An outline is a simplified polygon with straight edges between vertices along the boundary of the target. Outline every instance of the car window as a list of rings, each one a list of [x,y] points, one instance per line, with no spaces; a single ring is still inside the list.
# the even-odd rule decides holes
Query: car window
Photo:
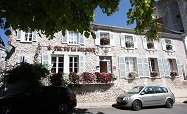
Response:
[[[144,93],[147,94],[153,94],[154,92],[154,91],[153,87],[147,87],[144,89]]]
[[[138,94],[143,88],[143,86],[138,86],[134,87],[128,92],[126,93],[133,94]]]
[[[169,90],[165,87],[162,87],[164,93],[167,93],[168,91]]]
[[[154,87],[155,89],[155,93],[164,93],[164,91],[162,87]]]

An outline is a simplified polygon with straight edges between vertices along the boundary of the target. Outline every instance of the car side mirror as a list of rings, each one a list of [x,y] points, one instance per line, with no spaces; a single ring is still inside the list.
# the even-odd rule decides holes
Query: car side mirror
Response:
[[[145,93],[146,92],[141,92],[140,95],[144,95]]]

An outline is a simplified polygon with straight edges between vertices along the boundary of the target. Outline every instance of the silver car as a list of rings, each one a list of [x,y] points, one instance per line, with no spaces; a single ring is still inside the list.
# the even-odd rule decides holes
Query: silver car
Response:
[[[157,106],[162,105],[167,107],[168,108],[172,108],[174,103],[175,103],[175,99],[174,95],[168,87],[156,86],[135,86],[137,87],[133,87],[129,92],[125,92],[119,95],[116,100],[118,105],[124,106],[127,107],[131,107],[135,110],[137,111],[141,109],[142,107],[151,106]]]

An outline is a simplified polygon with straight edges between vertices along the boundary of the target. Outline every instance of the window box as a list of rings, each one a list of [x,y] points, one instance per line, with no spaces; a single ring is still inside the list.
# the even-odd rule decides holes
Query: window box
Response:
[[[148,42],[147,45],[148,49],[150,49],[154,48],[154,43],[152,42]]]
[[[101,46],[102,45],[109,45],[110,43],[110,39],[108,37],[104,37],[100,39]]]
[[[176,71],[171,71],[170,74],[171,78],[172,77],[178,76],[178,72]]]
[[[126,41],[125,43],[127,48],[130,48],[134,46],[134,43],[131,39],[130,41]]]
[[[171,44],[167,44],[166,47],[167,50],[172,50],[172,45]]]
[[[137,72],[133,71],[135,72],[131,72],[128,74],[128,78],[134,78],[138,76]]]
[[[151,77],[157,77],[159,74],[159,72],[153,71],[150,73]]]

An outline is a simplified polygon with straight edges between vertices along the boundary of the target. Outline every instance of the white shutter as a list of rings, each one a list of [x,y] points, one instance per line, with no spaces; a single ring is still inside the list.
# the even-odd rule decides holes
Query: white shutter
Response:
[[[184,40],[185,40],[184,44],[185,42],[185,48],[187,51],[187,37],[186,35]]]
[[[148,39],[144,38],[142,39],[144,48],[147,49],[147,40]]]
[[[156,41],[154,41],[154,49],[157,50],[158,50],[158,42]]]
[[[121,43],[121,47],[123,47],[124,49],[125,45],[125,36],[124,35],[120,35]]]
[[[175,51],[175,49],[174,40],[171,40],[172,48],[173,51]]]
[[[115,46],[115,42],[114,35],[113,33],[108,34],[110,35],[110,44],[111,46]]]
[[[144,76],[150,76],[150,72],[149,65],[148,58],[143,58],[144,70]]]
[[[170,76],[170,70],[169,61],[168,63],[167,59],[163,59],[164,66],[165,76],[168,77]]]
[[[20,41],[24,42],[25,40],[25,32],[21,31],[21,37]]]
[[[24,56],[20,56],[18,61],[20,62],[18,63],[24,62],[23,59],[24,61]]]
[[[178,59],[176,60],[177,66],[177,68],[179,76],[183,76],[182,68],[180,62],[180,60]]]
[[[51,67],[52,66],[51,61],[51,56],[48,54],[42,54],[42,63],[49,71]]]
[[[98,32],[94,33],[96,34],[95,45],[100,45],[100,33]]]
[[[37,41],[37,32],[35,31],[33,32],[32,33],[32,41]]]
[[[134,47],[134,48],[138,48],[137,41],[137,36],[133,35]]]
[[[30,63],[30,57],[29,56],[25,56],[25,58],[24,62]]]
[[[111,73],[111,62],[109,61],[107,61],[108,73]]]
[[[144,71],[143,62],[142,58],[137,58],[137,62],[138,70],[138,75],[141,77],[145,76],[144,75]]]
[[[162,61],[163,60],[159,58],[157,59],[158,61],[158,65],[160,77],[164,77],[165,73],[164,72],[164,66]]]
[[[68,43],[68,36],[69,34],[67,30],[64,37],[62,34],[62,43]]]
[[[79,56],[79,73],[83,73],[84,71],[84,56]]]
[[[166,50],[166,44],[165,39],[161,39],[162,49],[165,50]]]
[[[84,45],[84,41],[85,39],[84,34],[80,34],[80,44],[83,45]]]
[[[16,33],[17,37],[16,35],[16,40],[21,40],[21,30],[16,30],[17,34]]]
[[[125,74],[126,76],[125,71],[125,57],[119,57],[119,66],[120,78],[125,78]]]

